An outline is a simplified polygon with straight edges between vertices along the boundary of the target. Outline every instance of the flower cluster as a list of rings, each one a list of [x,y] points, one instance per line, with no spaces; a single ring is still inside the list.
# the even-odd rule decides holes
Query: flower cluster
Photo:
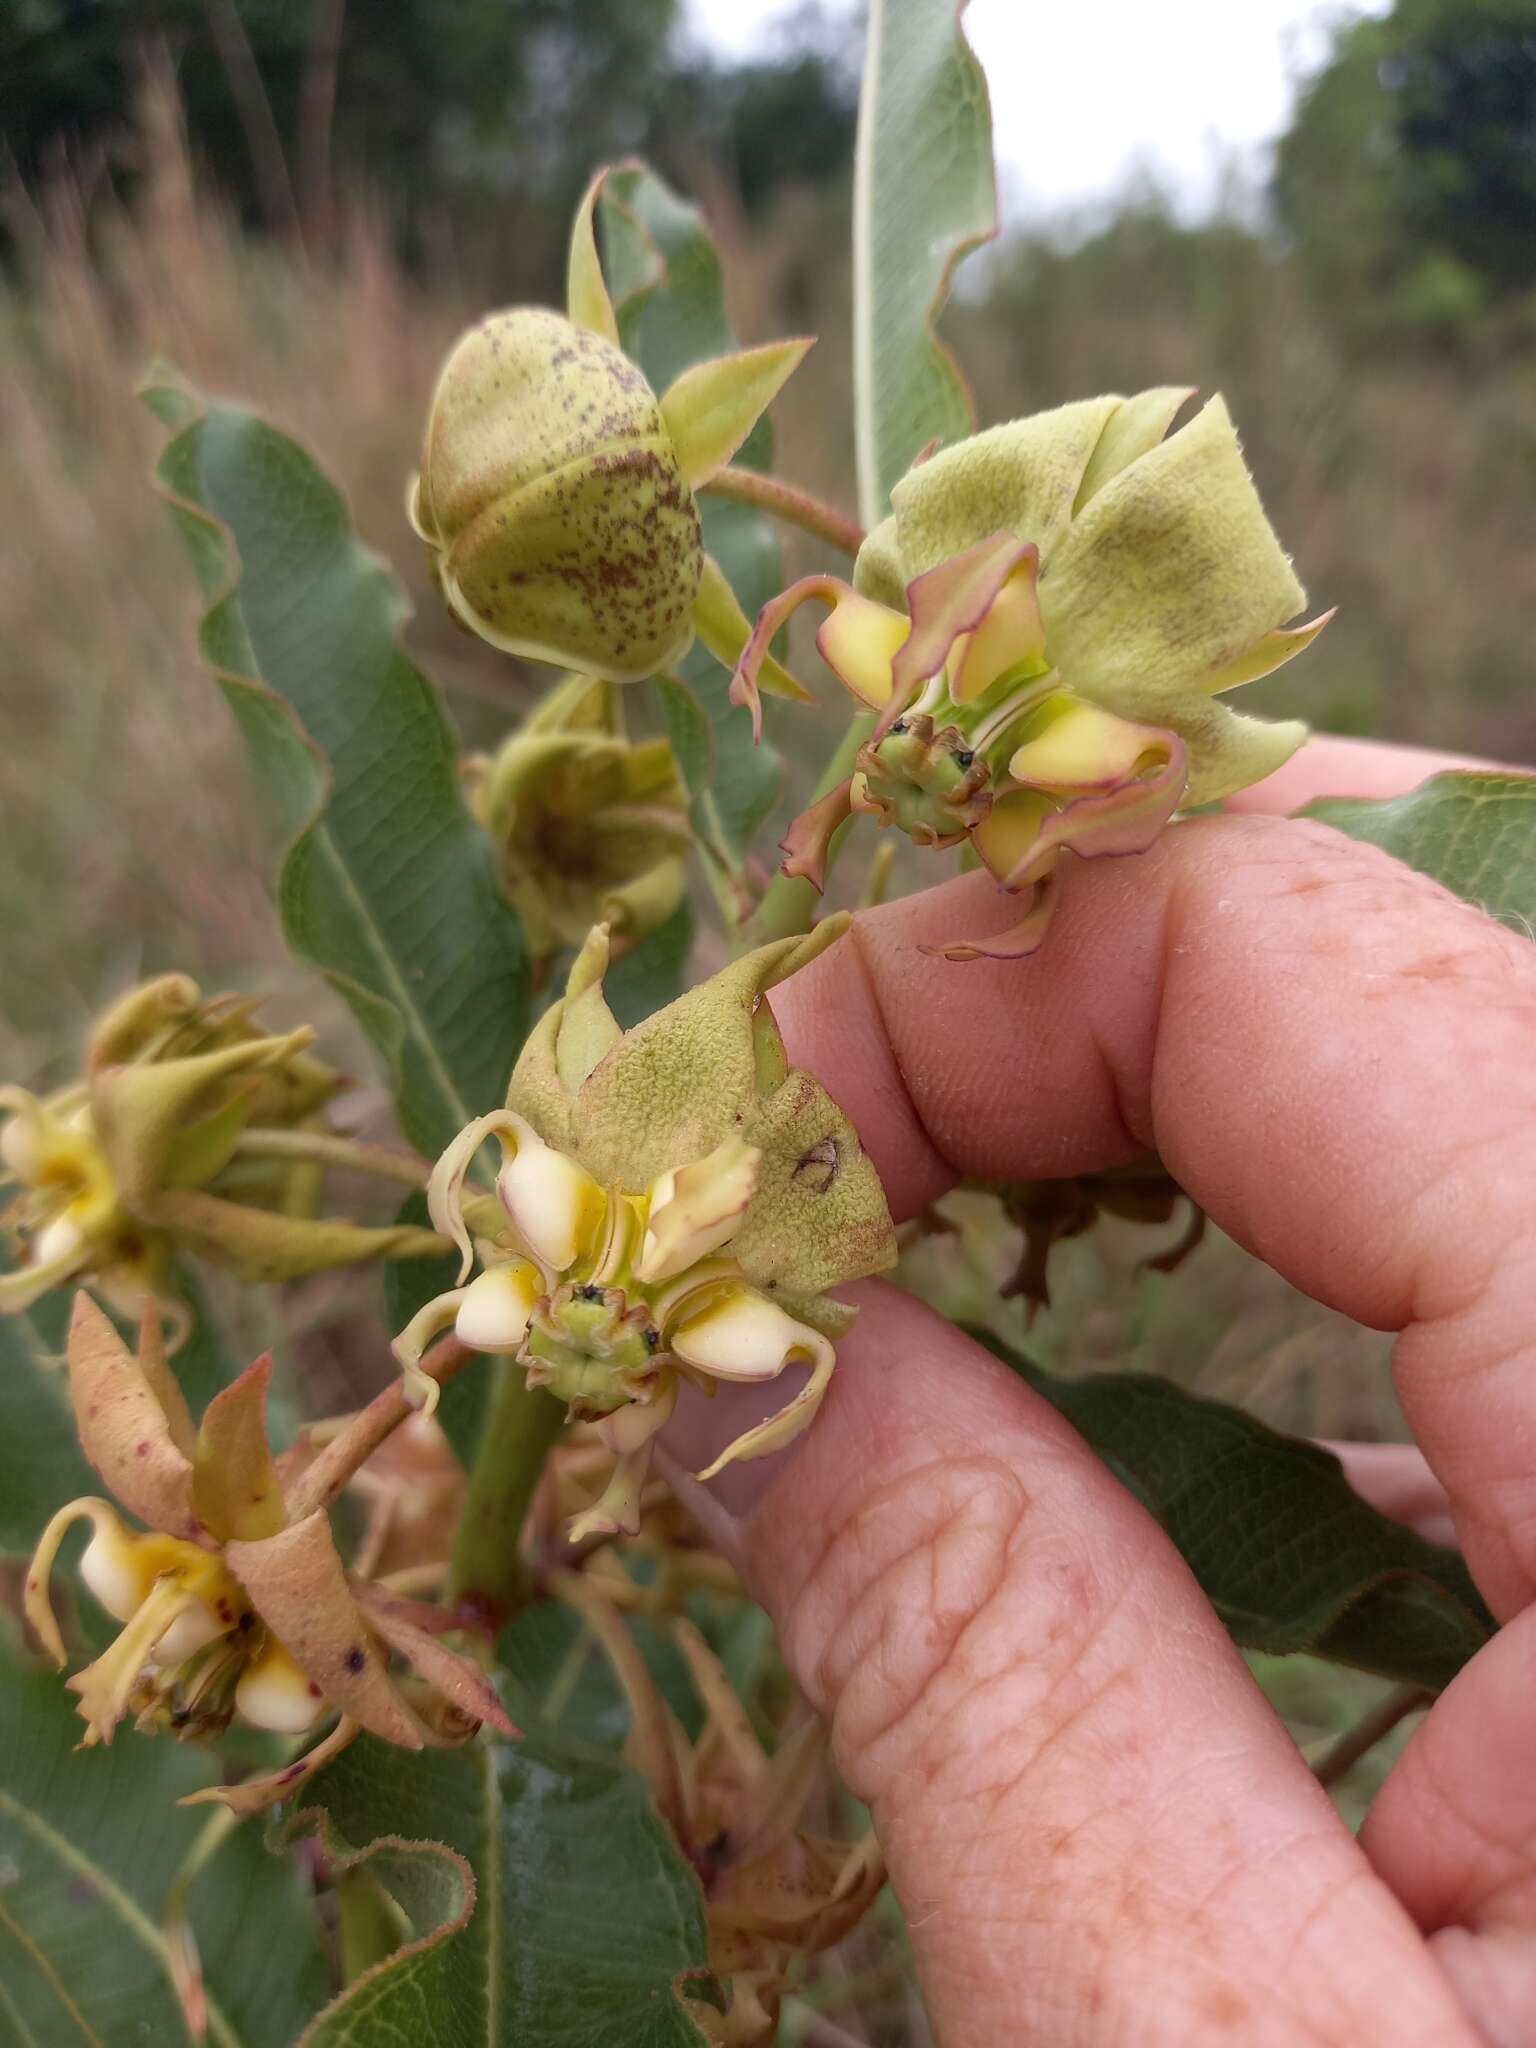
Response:
[[[780,1448],[812,1419],[834,1367],[833,1341],[854,1314],[824,1291],[892,1263],[895,1238],[879,1180],[844,1115],[811,1077],[790,1071],[764,994],[840,935],[844,920],[826,920],[812,935],[754,951],[625,1035],[602,998],[608,934],[597,928],[573,966],[566,992],[531,1035],[512,1077],[506,1108],[471,1123],[438,1162],[429,1194],[433,1220],[462,1246],[464,1280],[478,1251],[483,1271],[426,1306],[396,1342],[397,1357],[412,1377],[431,1338],[450,1326],[469,1347],[512,1356],[577,1417],[594,1420],[617,1461],[609,1486],[571,1532],[634,1531],[653,1438],[671,1412],[681,1382],[768,1381],[796,1362],[810,1366],[810,1378],[780,1413],[745,1433],[709,1469]],[[494,1138],[502,1154],[494,1197],[469,1193],[469,1176],[483,1145]]]
[[[69,1660],[48,1594],[52,1567],[67,1531],[80,1520],[92,1527],[79,1569],[87,1589],[123,1628],[108,1649],[69,1681],[86,1725],[85,1745],[106,1742],[130,1713],[138,1727],[198,1740],[220,1735],[234,1717],[258,1728],[299,1737],[336,1712],[336,1728],[305,1758],[271,1774],[205,1793],[245,1813],[288,1795],[362,1730],[408,1749],[461,1744],[485,1721],[505,1734],[515,1733],[484,1674],[438,1639],[448,1617],[346,1573],[325,1512],[328,1495],[356,1469],[347,1458],[331,1459],[324,1484],[302,1456],[274,1459],[264,1421],[270,1361],[259,1360],[211,1402],[196,1429],[165,1358],[156,1320],[147,1319],[135,1358],[100,1309],[84,1294],[77,1296],[68,1349],[72,1405],[82,1448],[116,1500],[147,1527],[134,1531],[108,1498],[84,1497],[62,1507],[47,1525],[28,1569],[24,1598],[26,1617],[61,1667]],[[412,1665],[415,1677],[397,1680],[389,1671],[392,1652]]]
[[[1052,874],[1062,850],[1088,856],[1143,851],[1178,809],[1214,801],[1271,773],[1301,744],[1305,727],[1243,718],[1218,701],[1222,692],[1267,674],[1308,646],[1327,619],[1286,629],[1305,597],[1262,511],[1223,401],[1217,397],[1176,434],[1164,438],[1188,391],[1168,389],[1078,403],[981,433],[913,469],[892,492],[893,514],[865,540],[851,585],[823,575],[799,582],[765,607],[733,680],[733,697],[758,712],[759,667],[774,635],[801,604],[816,599],[832,608],[816,640],[823,658],[857,701],[880,714],[849,780],[796,821],[784,843],[787,871],[822,883],[828,842],[851,811],[868,811],[930,847],[969,844],[1005,890],[1028,894],[1026,914],[1010,932],[944,947],[949,958],[1016,957],[1039,945],[1050,909]]]
[[[17,1252],[12,1270],[0,1276],[0,1313],[19,1313],[55,1285],[83,1279],[130,1317],[152,1302],[179,1331],[187,1313],[172,1291],[174,1255],[180,1248],[255,1281],[283,1280],[352,1261],[439,1250],[434,1234],[410,1227],[369,1228],[316,1216],[317,1174],[303,1154],[302,1134],[324,1132],[323,1110],[344,1079],[311,1055],[312,1030],[266,1036],[253,1024],[254,1003],[231,995],[204,1000],[190,979],[172,974],[138,986],[105,1013],[92,1029],[81,1079],[43,1099],[18,1086],[0,1087],[0,1164],[18,1191],[4,1219]]]
[[[625,736],[618,694],[611,683],[574,675],[557,686],[493,756],[471,756],[463,766],[470,808],[496,844],[504,887],[519,911],[531,955],[539,962],[581,943],[595,922],[608,923],[616,952],[628,948],[671,916],[684,896],[686,854],[693,840],[686,799],[670,746],[663,738],[632,742]]]

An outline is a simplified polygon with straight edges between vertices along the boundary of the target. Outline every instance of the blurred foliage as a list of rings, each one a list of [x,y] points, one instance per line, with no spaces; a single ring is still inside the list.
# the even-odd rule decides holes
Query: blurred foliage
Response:
[[[1319,299],[1359,334],[1408,329],[1441,336],[1459,331],[1488,308],[1536,290],[1536,0],[1399,0],[1384,19],[1347,19],[1336,29],[1330,58],[1307,86],[1278,157],[1275,196]]]

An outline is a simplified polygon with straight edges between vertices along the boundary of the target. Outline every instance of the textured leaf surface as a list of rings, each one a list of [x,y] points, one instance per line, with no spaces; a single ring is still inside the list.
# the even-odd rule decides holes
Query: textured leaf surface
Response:
[[[618,314],[622,343],[658,392],[693,363],[727,353],[738,345],[727,318],[721,263],[699,213],[648,170],[624,166],[608,177],[599,206],[607,274]],[[680,669],[705,710],[715,737],[712,789],[721,825],[730,844],[739,850],[747,845],[779,795],[782,765],[772,747],[753,745],[750,713],[728,703],[729,674],[697,643]],[[701,501],[705,540],[751,620],[779,587],[779,550],[769,525],[752,509],[706,496]],[[772,467],[771,424],[760,421],[736,457],[736,465],[761,470]]]
[[[1451,771],[1433,776],[1418,789],[1393,799],[1326,799],[1312,804],[1298,815],[1318,819],[1353,837],[1380,847],[1528,937],[1536,936],[1536,775],[1501,772]]]
[[[466,1122],[499,1102],[527,1021],[527,979],[520,925],[495,884],[491,850],[459,799],[453,736],[434,692],[397,643],[406,600],[384,567],[353,537],[340,496],[301,448],[242,408],[197,402],[163,381],[146,396],[173,432],[157,472],[207,599],[199,645],[240,722],[258,776],[293,839],[283,865],[279,892],[284,931],[295,952],[321,969],[350,1003],[387,1065],[405,1134],[424,1152],[434,1156]]]
[[[205,1811],[178,1809],[175,1799],[212,1781],[216,1769],[206,1751],[125,1732],[109,1747],[77,1753],[78,1722],[58,1674],[21,1656],[9,1627],[0,1622],[0,1707],[6,1734],[0,1749],[0,2041],[7,2048],[139,2048],[146,2042],[173,2048],[190,2040],[173,1989],[161,1920],[168,1892],[206,1819]],[[293,1862],[270,1855],[249,1827],[224,1842],[193,1887],[191,1915],[210,2000],[209,2040],[218,2048],[288,2048],[327,1990],[312,1899]]]
[[[1337,1457],[1314,1444],[1277,1433],[1240,1409],[1199,1396],[1150,1375],[1099,1374],[1071,1380],[1049,1374],[982,1331],[971,1332],[1065,1415],[1116,1475],[1164,1525],[1238,1645],[1278,1653],[1305,1651],[1404,1683],[1442,1688],[1492,1634],[1494,1625],[1457,1551],[1428,1542],[1369,1507],[1348,1485]]]
[[[972,431],[975,416],[966,382],[934,327],[956,266],[967,252],[996,233],[996,197],[987,84],[959,24],[965,0],[871,0],[856,152],[854,206],[854,399],[860,518],[870,528],[885,516],[890,489],[931,440],[953,443]]]
[[[701,1894],[638,1778],[617,1760],[536,1738],[524,1742],[410,1755],[363,1739],[317,1780],[314,1789],[328,1832],[352,1845],[367,1843],[383,1831],[416,1842],[420,1856],[460,1856],[475,1874],[475,1897],[466,1922],[449,1912],[450,1887],[439,1884],[436,1928],[424,1924],[431,1903],[425,1883],[405,1904],[416,1940],[348,1988],[306,2034],[303,2048],[398,2048],[401,2042],[431,2039],[440,2048],[698,2048],[702,2038],[673,1987],[681,1975],[703,1969],[706,1950]]]

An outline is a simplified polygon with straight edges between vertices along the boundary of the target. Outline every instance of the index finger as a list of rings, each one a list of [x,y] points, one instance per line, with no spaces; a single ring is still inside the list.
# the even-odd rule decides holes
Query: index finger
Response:
[[[1536,1275],[1530,1218],[1536,1213],[1536,949],[1385,855],[1313,823],[1230,817],[1188,821],[1138,859],[1063,864],[1061,901],[1043,948],[1028,961],[949,963],[918,950],[963,932],[1004,928],[1016,908],[978,874],[863,916],[849,937],[772,996],[794,1061],[817,1075],[851,1115],[900,1215],[912,1215],[961,1177],[1038,1178],[1102,1170],[1154,1147],[1179,1181],[1231,1236],[1316,1298],[1373,1327],[1402,1331],[1394,1366],[1406,1415],[1451,1499],[1470,1564],[1496,1611],[1511,1612],[1536,1588]]]

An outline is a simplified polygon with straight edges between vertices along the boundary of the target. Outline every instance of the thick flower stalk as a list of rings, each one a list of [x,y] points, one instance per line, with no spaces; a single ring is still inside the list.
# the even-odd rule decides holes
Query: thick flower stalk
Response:
[[[1165,389],[1074,404],[982,433],[914,468],[892,492],[893,513],[863,544],[852,585],[822,575],[799,582],[765,607],[733,680],[732,695],[759,714],[758,668],[774,635],[800,605],[815,599],[831,608],[816,641],[824,660],[858,702],[880,714],[850,778],[794,822],[785,841],[786,871],[822,884],[829,840],[851,811],[867,811],[927,846],[969,845],[1005,890],[1027,896],[1026,914],[1010,932],[942,948],[949,958],[1017,957],[1039,946],[1050,910],[1052,874],[1064,849],[1084,857],[1142,852],[1177,810],[1219,799],[1272,773],[1303,741],[1305,726],[1243,718],[1218,700],[1223,692],[1270,673],[1312,642],[1329,615],[1287,630],[1306,598],[1263,513],[1223,400],[1215,398],[1175,435],[1164,438],[1188,391]]]
[[[729,667],[737,660],[749,629],[725,577],[705,552],[694,490],[727,464],[811,345],[805,339],[780,342],[695,364],[659,397],[620,346],[619,324],[597,257],[593,213],[606,173],[598,174],[578,211],[572,240],[567,317],[541,307],[517,307],[489,315],[459,339],[439,375],[408,509],[448,607],[462,625],[506,652],[620,683],[642,680],[677,663],[696,634]],[[803,697],[804,691],[774,664],[764,673],[764,686]]]
[[[269,1776],[200,1794],[247,1812],[287,1795],[362,1730],[408,1749],[462,1744],[484,1723],[514,1733],[484,1674],[439,1641],[447,1617],[348,1575],[336,1549],[325,1508],[298,1459],[274,1459],[264,1423],[270,1360],[259,1360],[211,1402],[195,1430],[150,1316],[135,1358],[97,1305],[78,1295],[69,1337],[70,1394],[82,1448],[113,1497],[70,1501],[48,1523],[28,1570],[24,1598],[27,1619],[61,1667],[69,1660],[50,1600],[50,1578],[61,1543],[75,1522],[92,1527],[79,1571],[88,1591],[123,1628],[106,1652],[68,1681],[86,1725],[85,1746],[111,1741],[118,1723],[131,1714],[138,1728],[195,1740],[219,1736],[233,1719],[297,1738],[335,1714],[336,1726],[306,1757]],[[356,1469],[332,1456],[329,1475],[337,1487]],[[392,1653],[415,1668],[411,1679],[391,1675]],[[364,1430],[356,1463],[376,1446]],[[147,1527],[132,1529],[113,1500]]]
[[[504,886],[518,909],[532,956],[541,963],[567,947],[579,947],[594,923],[608,923],[615,952],[627,949],[674,914],[685,893],[685,860],[693,838],[686,798],[670,746],[663,738],[632,743],[625,735],[617,690],[604,681],[574,675],[557,686],[495,755],[470,756],[463,768],[470,807],[496,845]]]
[[[512,1356],[578,1418],[593,1419],[616,1461],[609,1485],[571,1533],[634,1532],[654,1437],[670,1414],[682,1382],[770,1381],[791,1365],[807,1365],[810,1376],[779,1413],[737,1438],[706,1472],[784,1446],[812,1420],[835,1366],[834,1341],[854,1315],[824,1291],[893,1263],[895,1238],[880,1182],[844,1115],[811,1077],[790,1071],[764,994],[840,935],[845,920],[826,920],[811,936],[761,948],[624,1034],[602,998],[608,934],[595,929],[572,969],[565,995],[541,1020],[515,1067],[505,1107],[469,1125],[439,1161],[429,1191],[433,1220],[462,1246],[466,1281],[478,1250],[482,1272],[426,1306],[395,1344],[409,1378],[429,1341],[450,1326],[468,1347]],[[501,1151],[495,1196],[469,1195],[469,1173],[488,1140]]]
[[[427,1253],[441,1248],[433,1233],[407,1227],[370,1228],[314,1215],[318,1176],[305,1149],[330,1144],[321,1113],[344,1079],[311,1055],[312,1030],[263,1035],[252,1021],[255,1005],[232,995],[203,1000],[195,983],[174,974],[143,984],[112,1007],[93,1028],[81,1079],[45,1099],[17,1086],[0,1089],[0,1164],[16,1192],[4,1219],[16,1251],[12,1270],[0,1276],[0,1313],[19,1313],[53,1286],[83,1280],[130,1317],[153,1302],[177,1332],[187,1326],[186,1308],[174,1297],[173,1257],[182,1249],[257,1281],[285,1279],[356,1260]]]

